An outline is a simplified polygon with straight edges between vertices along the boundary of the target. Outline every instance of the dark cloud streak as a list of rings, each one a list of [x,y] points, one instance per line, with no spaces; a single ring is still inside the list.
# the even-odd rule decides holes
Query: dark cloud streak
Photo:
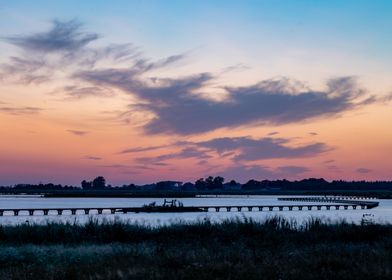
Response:
[[[74,130],[68,130],[66,131],[74,135],[79,136],[85,136],[89,133],[88,131]]]
[[[66,21],[66,22],[55,20],[52,23],[52,28],[47,32],[39,33],[26,36],[14,36],[6,38],[8,42],[17,46],[27,51],[48,52],[74,52],[84,47],[91,42],[98,39],[98,35],[94,33],[87,33],[81,31],[82,24],[76,20]]]
[[[357,173],[364,174],[371,173],[373,170],[366,168],[359,168],[355,170]]]
[[[97,160],[102,160],[102,158],[101,157],[93,156],[86,156],[85,159],[90,160],[99,161]]]
[[[4,107],[0,107],[0,112],[1,112],[13,115],[35,115],[40,113],[43,109],[36,107],[28,107],[30,106],[22,107],[8,107],[2,106]]]
[[[76,73],[74,77],[99,85],[113,86],[140,98],[144,102],[133,106],[130,110],[142,110],[151,112],[156,116],[143,127],[147,134],[172,133],[183,135],[204,133],[220,128],[227,128],[248,125],[279,125],[307,121],[315,118],[336,116],[343,112],[357,108],[376,100],[372,97],[365,99],[369,101],[360,100],[364,95],[364,91],[356,86],[355,78],[347,77],[329,80],[326,91],[317,91],[299,88],[296,83],[287,79],[273,80],[265,80],[255,85],[242,87],[225,87],[229,97],[228,99],[220,102],[205,99],[195,93],[199,92],[215,79],[214,75],[210,73],[203,73],[179,79],[159,79],[141,80],[138,76],[139,72],[133,68],[127,69],[116,69],[96,70]]]
[[[261,165],[250,165],[236,164],[231,166],[216,174],[222,176],[228,180],[233,179],[239,180],[245,183],[247,180],[252,179],[260,180],[269,179],[283,178],[294,177],[298,176],[306,172],[312,171],[306,167],[300,166],[282,166],[275,168],[271,168],[267,166]]]
[[[125,149],[119,152],[121,154],[133,153],[144,152],[160,149],[168,146],[163,145],[161,146],[156,146],[144,147],[140,147]]]
[[[270,159],[283,158],[298,158],[314,156],[328,151],[330,148],[323,143],[315,143],[299,146],[288,146],[290,143],[288,139],[280,138],[269,138],[253,139],[249,137],[241,137],[233,138],[226,137],[222,138],[216,138],[208,141],[193,143],[198,146],[211,149],[221,154],[224,153],[234,151],[240,151],[234,158],[235,161],[249,161]]]
[[[110,89],[101,87],[93,86],[83,87],[71,86],[67,86],[62,89],[55,92],[61,92],[65,94],[68,98],[73,99],[81,99],[91,97],[112,97],[114,96],[114,92]]]
[[[252,174],[257,171],[262,174],[273,175],[285,174],[292,175],[311,171],[305,167],[291,166],[284,166],[272,171],[267,168],[260,169],[260,165],[252,165],[246,164],[247,162],[282,158],[287,159],[313,157],[332,149],[323,143],[315,143],[297,146],[292,146],[289,139],[279,138],[267,138],[255,139],[248,137],[239,137],[233,138],[225,137],[223,138],[217,138],[202,142],[180,141],[176,143],[175,147],[181,147],[180,151],[153,156],[139,157],[135,159],[138,164],[150,166],[168,165],[165,161],[169,160],[186,159],[192,159],[197,160],[196,164],[201,165],[209,164],[207,160],[222,158],[227,158],[236,166],[243,170],[246,174]],[[140,147],[123,151],[133,153],[148,151],[160,148],[162,146],[154,146],[150,147]]]
[[[167,164],[163,162],[167,160],[178,159],[187,159],[192,158],[200,160],[204,160],[212,158],[207,152],[207,151],[197,148],[193,147],[185,147],[178,152],[167,154],[165,154],[153,157],[142,157],[136,158],[136,162],[144,164],[161,165],[167,165]]]

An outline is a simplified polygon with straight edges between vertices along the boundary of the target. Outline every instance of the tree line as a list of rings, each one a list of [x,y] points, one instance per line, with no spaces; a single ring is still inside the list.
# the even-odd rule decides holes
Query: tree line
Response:
[[[214,177],[210,176],[196,180],[194,183],[190,182],[185,183],[178,181],[162,181],[155,183],[143,185],[127,184],[119,186],[113,186],[107,183],[106,179],[102,176],[98,176],[92,180],[83,180],[79,186],[74,186],[48,183],[46,184],[41,183],[37,184],[18,184],[11,186],[4,186],[0,187],[1,190],[35,190],[50,191],[79,190],[81,189],[86,191],[95,190],[119,190],[142,191],[199,191],[222,190],[252,191],[263,190],[280,190],[285,191],[308,190],[392,190],[392,181],[351,181],[337,180],[329,182],[322,178],[310,178],[297,181],[290,181],[285,179],[281,180],[258,180],[252,179],[245,183],[241,184],[234,180],[225,182],[225,178],[218,176]]]

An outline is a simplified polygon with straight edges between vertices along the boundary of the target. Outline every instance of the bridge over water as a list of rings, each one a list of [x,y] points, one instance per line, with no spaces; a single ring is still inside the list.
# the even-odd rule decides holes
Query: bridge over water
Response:
[[[55,214],[60,215],[67,214],[71,215],[82,214],[104,214],[127,213],[148,213],[155,212],[170,213],[193,212],[217,212],[224,211],[229,212],[234,211],[238,212],[247,211],[291,211],[295,210],[300,211],[305,210],[309,211],[314,210],[326,210],[369,209],[376,208],[379,204],[379,202],[374,201],[331,197],[285,197],[277,199],[282,201],[305,202],[316,202],[316,204],[302,204],[296,203],[285,205],[221,205],[174,207],[160,207],[152,209],[144,206],[140,207],[79,207],[75,208],[69,207],[63,208],[59,207],[45,208],[20,208],[16,209],[12,208],[6,209],[0,209],[0,216],[2,216],[6,213],[9,215],[17,216],[21,214],[24,215],[51,215]]]
[[[376,201],[368,201],[374,198],[366,198],[362,197],[360,201],[359,199],[361,198],[355,197],[280,197],[282,198],[278,198],[278,200],[283,201],[308,202],[321,202],[325,203],[348,204],[354,206],[359,206],[363,209],[369,209],[377,207],[380,203]],[[367,201],[364,201],[365,198]],[[364,206],[365,208],[362,207]]]

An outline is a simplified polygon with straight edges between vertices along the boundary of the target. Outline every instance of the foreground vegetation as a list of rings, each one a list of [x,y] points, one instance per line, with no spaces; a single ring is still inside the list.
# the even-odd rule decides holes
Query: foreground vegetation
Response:
[[[244,218],[240,220],[228,220],[218,224],[207,220],[191,224],[183,223],[167,226],[154,227],[138,224],[129,224],[120,221],[100,223],[94,219],[85,224],[67,224],[49,223],[45,225],[36,225],[0,226],[0,279],[108,279],[349,279],[392,279],[392,225],[363,224],[359,225],[344,223],[332,224],[316,219],[300,224],[277,217],[261,222],[257,222]]]

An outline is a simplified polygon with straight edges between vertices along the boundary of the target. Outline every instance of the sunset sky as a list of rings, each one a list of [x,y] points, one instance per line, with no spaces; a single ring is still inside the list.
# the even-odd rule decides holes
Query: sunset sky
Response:
[[[156,1],[152,0],[126,1],[0,1],[0,185],[46,182],[78,185],[81,180],[103,175],[112,184],[155,182],[161,180],[194,181],[201,177],[218,175],[243,182],[251,178],[263,179],[323,177],[329,180],[392,180],[392,1],[328,0],[288,1]]]

